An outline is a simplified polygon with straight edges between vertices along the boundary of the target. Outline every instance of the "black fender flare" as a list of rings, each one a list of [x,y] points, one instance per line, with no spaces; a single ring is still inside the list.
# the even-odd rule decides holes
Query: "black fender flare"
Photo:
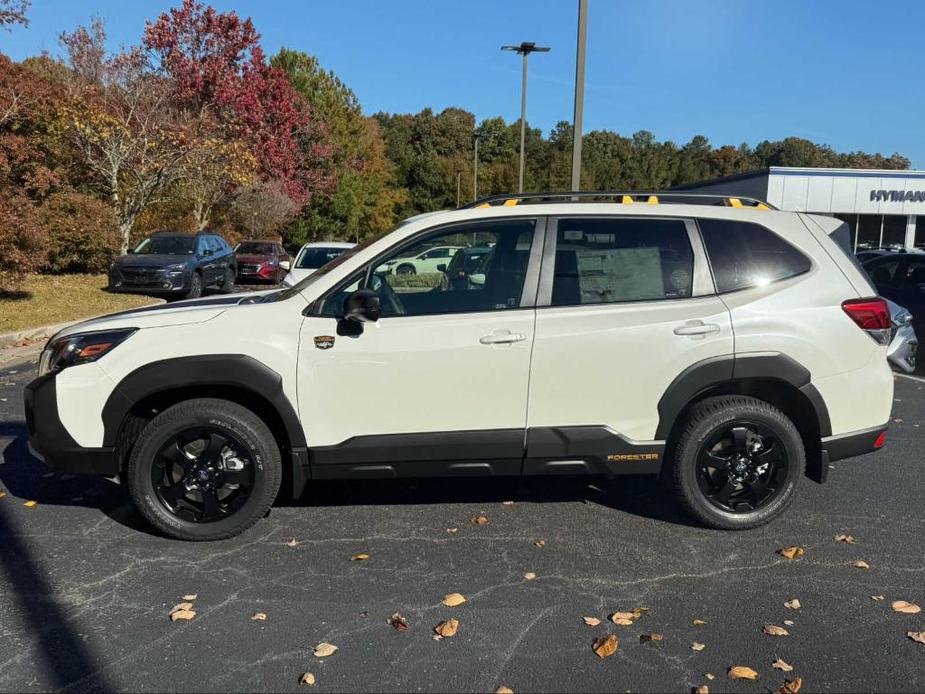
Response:
[[[821,437],[831,436],[831,426],[828,411],[822,396],[812,384],[810,371],[787,355],[776,352],[766,352],[740,355],[727,355],[706,359],[689,366],[672,381],[658,402],[659,421],[655,438],[662,441],[668,438],[679,416],[689,403],[708,390],[733,385],[736,381],[747,380],[778,381],[791,385],[806,397],[815,412]]]
[[[110,395],[102,411],[104,430],[104,446],[115,446],[119,432],[132,408],[140,401],[158,393],[186,387],[230,386],[254,393],[269,402],[283,422],[290,445],[294,449],[304,448],[306,444],[303,428],[295,410],[283,390],[283,379],[278,373],[250,356],[238,354],[215,354],[172,358],[149,363],[131,372],[120,381]]]

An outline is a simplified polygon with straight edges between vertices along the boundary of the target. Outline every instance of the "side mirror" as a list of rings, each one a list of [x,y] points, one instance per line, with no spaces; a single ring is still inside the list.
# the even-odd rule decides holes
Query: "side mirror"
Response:
[[[203,254],[203,256],[211,256],[213,253],[214,252],[210,249],[204,249]]]
[[[439,264],[436,268],[438,272],[446,272],[447,268],[447,264]]]
[[[380,299],[377,293],[370,289],[359,289],[346,298],[344,302],[343,313],[343,319],[359,323],[372,322],[377,322],[381,314]]]
[[[479,286],[484,286],[486,277],[484,273],[473,273],[469,275],[469,281],[472,285]]]
[[[284,270],[289,271],[290,269],[290,261],[288,260],[281,260],[279,263],[280,268]]]

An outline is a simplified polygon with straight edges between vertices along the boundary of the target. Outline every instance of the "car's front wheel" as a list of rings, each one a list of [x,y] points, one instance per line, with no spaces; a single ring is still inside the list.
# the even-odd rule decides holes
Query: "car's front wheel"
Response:
[[[675,493],[681,504],[693,517],[709,527],[720,529],[748,529],[766,523],[782,513],[791,502],[805,467],[805,452],[801,437],[793,423],[783,412],[766,402],[754,398],[741,396],[719,396],[705,399],[693,407],[681,433],[672,447],[671,478]]]
[[[181,402],[163,411],[144,428],[133,449],[126,470],[128,490],[139,511],[157,530],[177,539],[200,541],[230,538],[246,530],[267,512],[279,489],[282,473],[280,451],[272,434],[264,422],[248,409],[227,400],[205,398]]]
[[[186,299],[198,298],[201,297],[203,288],[202,277],[198,272],[193,272],[190,281],[190,286],[185,296]]]

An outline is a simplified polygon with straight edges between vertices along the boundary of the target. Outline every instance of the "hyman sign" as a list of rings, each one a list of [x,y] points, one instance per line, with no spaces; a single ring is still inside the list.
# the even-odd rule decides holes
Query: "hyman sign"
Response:
[[[879,190],[870,190],[870,201],[881,202],[925,202],[925,191]]]

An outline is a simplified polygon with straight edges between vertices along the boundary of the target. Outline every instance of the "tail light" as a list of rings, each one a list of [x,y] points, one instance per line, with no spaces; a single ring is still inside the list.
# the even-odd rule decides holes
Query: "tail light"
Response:
[[[842,302],[842,308],[851,319],[874,340],[880,344],[887,344],[890,340],[891,317],[889,309],[885,300],[878,297],[873,298],[855,299]]]

